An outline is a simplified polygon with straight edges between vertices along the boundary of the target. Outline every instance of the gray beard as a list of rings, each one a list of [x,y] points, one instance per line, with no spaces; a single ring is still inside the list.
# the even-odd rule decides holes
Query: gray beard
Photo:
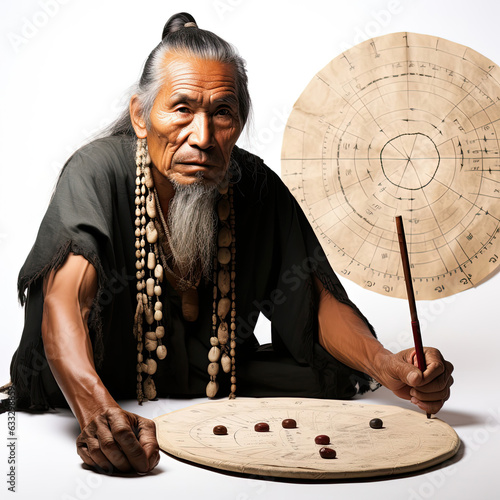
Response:
[[[218,191],[216,185],[206,185],[200,181],[189,185],[181,185],[174,182],[175,194],[169,204],[168,213],[168,224],[170,232],[169,244],[173,259],[173,264],[177,266],[182,276],[194,275],[199,265],[203,276],[209,278],[214,254],[217,222],[214,210]]]

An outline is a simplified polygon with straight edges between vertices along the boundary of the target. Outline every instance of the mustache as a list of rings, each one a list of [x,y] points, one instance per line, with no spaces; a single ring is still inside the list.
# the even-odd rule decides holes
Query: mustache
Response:
[[[180,156],[175,159],[176,163],[197,164],[211,166],[218,166],[221,164],[221,160],[214,154],[209,153],[200,151],[198,154],[192,155],[194,154],[184,156]]]

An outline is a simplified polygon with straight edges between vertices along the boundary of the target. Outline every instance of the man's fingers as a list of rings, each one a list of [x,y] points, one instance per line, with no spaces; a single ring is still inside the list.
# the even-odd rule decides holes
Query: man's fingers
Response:
[[[452,364],[444,359],[441,354],[437,349],[431,348],[425,348],[425,356],[427,367],[424,373],[424,379],[431,380],[436,378],[443,374],[443,372],[447,378],[452,373],[454,368]]]
[[[443,398],[438,400],[431,400],[427,401],[425,400],[421,400],[415,397],[411,397],[411,402],[417,405],[421,409],[430,414],[434,414],[438,412],[442,407],[445,402],[449,399],[450,395],[450,389],[448,388]]]
[[[99,448],[99,443],[97,438],[79,438],[77,441],[77,452],[78,454],[85,464],[101,472],[109,474],[113,471],[113,466]]]
[[[118,471],[123,472],[129,472],[132,468],[131,464],[123,450],[118,444],[119,443],[110,429],[107,425],[99,425],[97,431],[98,442],[101,452]]]
[[[155,424],[152,420],[139,418],[138,427],[138,435],[139,441],[147,456],[150,470],[154,468],[158,463],[160,459],[159,446],[156,436],[156,428]]]
[[[443,390],[427,393],[429,392],[423,392],[413,388],[410,392],[411,397],[415,398],[421,401],[445,401],[449,396],[450,391],[449,387],[442,389]]]
[[[155,425],[152,420],[146,419],[118,408],[105,410],[101,415],[96,416],[83,430],[77,440],[77,452],[86,465],[96,468],[108,473],[113,471],[128,472],[132,470],[139,473],[146,473],[153,469],[158,463],[160,458]]]
[[[419,386],[413,387],[410,392],[411,396],[421,397],[417,394],[444,394],[450,388],[454,381],[453,377],[445,372],[443,375],[425,384],[425,383]]]
[[[130,414],[126,416],[124,413],[110,415],[109,421],[110,430],[114,439],[118,444],[126,458],[129,464],[135,471],[143,473],[150,471],[148,456],[139,442],[132,428],[136,426],[137,422],[130,421],[136,419],[135,415]]]

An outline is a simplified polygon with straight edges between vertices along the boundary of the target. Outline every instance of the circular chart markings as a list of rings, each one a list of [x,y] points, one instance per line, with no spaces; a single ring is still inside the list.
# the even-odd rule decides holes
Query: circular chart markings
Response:
[[[406,297],[394,219],[396,215],[403,215],[417,299],[432,299],[452,294],[475,285],[496,269],[500,252],[500,167],[498,133],[500,114],[500,70],[490,61],[471,49],[439,38],[399,32],[362,43],[335,59],[315,76],[296,103],[287,124],[282,150],[282,177],[299,202],[314,228],[334,269],[362,286],[390,296]]]
[[[414,471],[429,467],[452,457],[459,449],[460,441],[453,428],[436,418],[427,419],[425,414],[392,406],[359,404],[352,402],[296,398],[238,398],[234,400],[215,401],[194,405],[156,418],[157,434],[161,449],[184,460],[219,469],[241,473],[268,476],[314,479],[332,479],[389,475]],[[325,460],[319,456],[319,447],[313,439],[320,434],[328,435],[337,454],[335,460]],[[281,424],[286,417],[297,420],[297,429],[284,429]],[[270,432],[255,432],[254,425],[259,422],[269,423]],[[382,418],[383,429],[372,429],[369,424],[371,418]],[[223,436],[213,434],[214,425],[227,426],[228,434]]]

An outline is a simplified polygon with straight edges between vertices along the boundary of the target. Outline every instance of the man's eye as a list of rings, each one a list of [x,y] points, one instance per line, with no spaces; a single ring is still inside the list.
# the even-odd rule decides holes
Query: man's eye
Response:
[[[216,114],[219,115],[225,116],[229,116],[231,113],[230,109],[226,108],[220,108],[222,109],[217,110]]]
[[[179,107],[181,108],[177,108],[177,112],[184,113],[188,113],[190,112],[189,108],[185,107]]]

